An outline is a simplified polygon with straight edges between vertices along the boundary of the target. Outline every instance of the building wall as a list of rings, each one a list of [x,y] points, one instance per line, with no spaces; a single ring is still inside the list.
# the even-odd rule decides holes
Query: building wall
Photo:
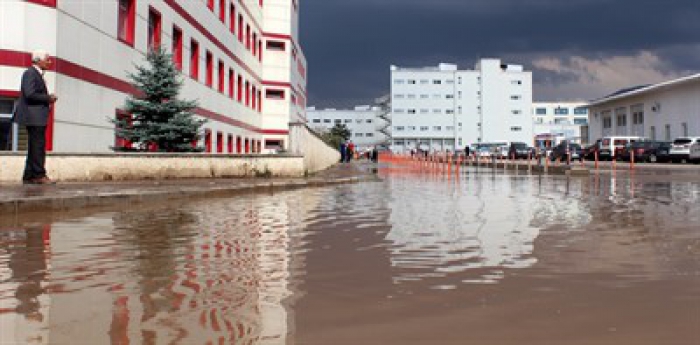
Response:
[[[319,132],[323,132],[328,131],[337,124],[345,124],[351,132],[351,139],[359,150],[368,149],[384,142],[386,137],[379,131],[382,121],[379,117],[381,109],[377,107],[363,106],[359,106],[352,109],[318,109],[311,107],[307,109],[308,121],[311,128]]]
[[[59,99],[55,106],[52,136],[52,150],[67,152],[106,152],[115,143],[114,127],[109,121],[123,105],[126,97],[135,91],[129,84],[128,73],[135,71],[134,64],[144,65],[148,45],[148,17],[151,9],[161,16],[161,47],[172,52],[174,27],[180,28],[183,36],[182,53],[183,88],[181,98],[199,100],[198,115],[208,119],[205,129],[211,133],[211,146],[213,153],[221,146],[224,153],[239,152],[237,141],[242,141],[240,152],[245,150],[247,140],[251,151],[269,134],[277,137],[283,142],[287,135],[291,115],[297,113],[303,115],[303,107],[287,109],[273,102],[267,106],[264,86],[280,84],[289,89],[293,83],[299,85],[300,98],[305,99],[305,80],[297,80],[292,63],[285,63],[272,53],[267,61],[266,39],[274,37],[301,51],[297,43],[297,30],[292,28],[298,21],[298,9],[291,1],[266,0],[261,7],[259,0],[215,0],[213,8],[209,8],[206,1],[136,0],[134,43],[129,44],[117,39],[118,1],[60,0],[47,6],[25,1],[0,2],[0,97],[18,91],[21,74],[29,64],[29,52],[38,49],[47,50],[56,60],[54,71],[47,73],[46,78],[50,90],[58,95]],[[192,40],[199,44],[199,74],[194,78],[190,73]],[[211,86],[206,83],[207,65],[206,60],[207,52],[211,53],[213,62]],[[271,80],[264,79],[264,66],[267,62],[279,70],[270,74]],[[243,97],[238,101],[238,77],[243,81]],[[272,31],[282,27],[277,22],[287,23],[287,30],[279,33]],[[242,17],[244,25],[241,43],[238,22]],[[248,26],[252,45],[246,46]],[[250,96],[246,98],[245,83],[249,85]],[[305,66],[302,53],[297,61]],[[219,72],[220,62],[223,66],[222,79]],[[230,70],[235,80],[230,83]]]
[[[687,136],[700,136],[700,79],[695,79],[689,82],[656,89],[652,91],[636,94],[605,102],[594,104],[589,108],[590,114],[590,126],[589,132],[590,140],[594,141],[603,137],[612,135],[631,136],[640,136],[655,140],[671,141],[678,137]]]
[[[419,146],[424,149],[437,150],[456,150],[470,144],[500,140],[532,142],[532,121],[529,115],[532,102],[532,83],[531,72],[524,71],[521,66],[501,64],[499,59],[481,59],[474,70],[458,70],[457,65],[445,64],[430,68],[412,69],[392,67],[391,78],[392,129],[393,147],[394,151],[401,151]]]
[[[532,112],[533,129],[535,138],[542,138],[549,137],[560,140],[564,139],[586,144],[588,140],[583,132],[583,128],[588,125],[588,110],[585,102],[537,102],[533,103]]]

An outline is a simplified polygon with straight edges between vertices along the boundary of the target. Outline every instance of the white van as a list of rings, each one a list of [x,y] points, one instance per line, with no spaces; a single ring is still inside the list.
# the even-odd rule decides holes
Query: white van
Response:
[[[700,137],[680,137],[675,139],[671,146],[669,153],[670,158],[672,162],[681,162],[694,161],[700,159],[700,154],[697,152],[700,151]]]
[[[599,159],[604,160],[610,160],[617,159],[628,144],[635,142],[642,141],[646,141],[647,139],[643,137],[633,136],[612,136],[610,137],[605,137],[600,141],[599,148]]]

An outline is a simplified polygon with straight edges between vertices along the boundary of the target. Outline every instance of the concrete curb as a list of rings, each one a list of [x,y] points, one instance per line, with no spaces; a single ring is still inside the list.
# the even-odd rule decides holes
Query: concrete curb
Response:
[[[376,177],[367,176],[365,177],[354,177],[311,179],[295,181],[276,181],[263,182],[257,181],[253,183],[228,187],[222,186],[190,186],[181,188],[159,191],[135,192],[115,192],[54,197],[48,196],[20,198],[12,200],[0,201],[0,213],[4,216],[16,216],[23,213],[64,211],[97,207],[103,207],[152,203],[188,198],[223,197],[237,195],[290,190],[366,182],[377,181]]]

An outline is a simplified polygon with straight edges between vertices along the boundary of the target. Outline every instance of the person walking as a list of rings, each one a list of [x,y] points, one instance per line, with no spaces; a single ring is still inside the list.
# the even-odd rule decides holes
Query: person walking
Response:
[[[339,148],[339,150],[341,155],[341,159],[340,161],[345,164],[347,152],[347,146],[345,142],[341,142]]]
[[[349,139],[347,146],[347,155],[346,153],[347,162],[351,162],[354,157],[355,151],[355,144],[350,140]]]
[[[45,168],[46,146],[46,129],[51,105],[57,101],[56,95],[48,93],[48,89],[44,79],[44,74],[51,66],[52,62],[49,54],[44,51],[34,51],[32,55],[32,65],[22,74],[20,97],[13,117],[13,121],[26,127],[28,135],[28,148],[23,179],[24,184],[55,184],[47,176]]]

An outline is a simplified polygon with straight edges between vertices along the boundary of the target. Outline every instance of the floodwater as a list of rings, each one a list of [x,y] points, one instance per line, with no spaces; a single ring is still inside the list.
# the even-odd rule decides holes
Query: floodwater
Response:
[[[176,203],[136,207],[43,221],[39,216],[0,227],[0,344],[395,344],[700,344],[700,178],[674,179],[673,174],[604,174],[581,178],[518,175],[488,170],[470,170],[458,177],[432,173],[402,173],[400,169],[381,172],[384,181],[228,198],[196,199]]]

